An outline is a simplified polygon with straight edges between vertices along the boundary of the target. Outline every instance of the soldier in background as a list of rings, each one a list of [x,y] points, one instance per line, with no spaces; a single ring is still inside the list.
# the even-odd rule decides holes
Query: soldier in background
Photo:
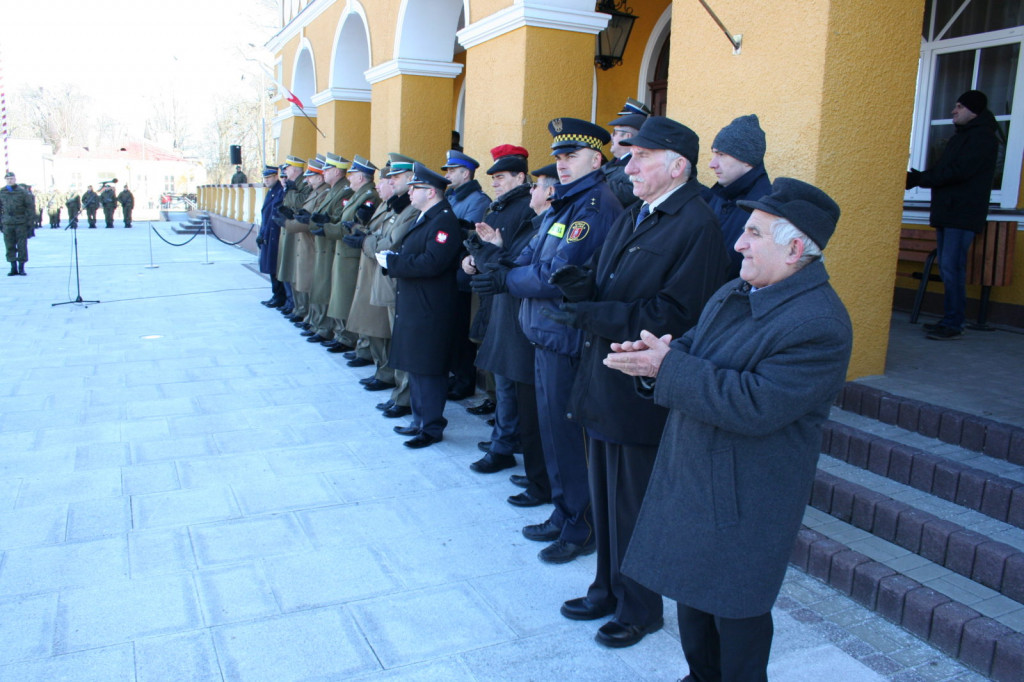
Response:
[[[99,196],[93,189],[92,185],[88,185],[86,192],[82,196],[82,204],[86,212],[90,230],[96,228],[96,214],[100,205]]]
[[[73,228],[77,228],[78,216],[81,210],[82,204],[80,195],[73,186],[67,194],[65,198],[65,205],[68,211],[69,227]]]
[[[26,186],[17,184],[15,173],[8,171],[5,176],[6,184],[0,191],[0,208],[6,251],[6,257],[12,266],[8,276],[25,275],[24,263],[28,260],[27,243],[35,213],[34,199]]]
[[[117,196],[117,201],[121,204],[124,224],[125,228],[132,228],[132,212],[134,205],[134,197],[125,183],[123,190]]]
[[[109,229],[114,227],[114,214],[117,204],[117,198],[113,187],[104,183],[101,188],[99,199],[103,211],[105,222],[105,227]]]
[[[61,213],[64,202],[64,196],[56,187],[52,187],[47,194],[46,208],[51,229],[58,229],[61,218]]]
[[[230,183],[233,184],[247,184],[247,178],[246,174],[242,170],[241,165],[236,165],[236,169],[234,174],[232,175]]]

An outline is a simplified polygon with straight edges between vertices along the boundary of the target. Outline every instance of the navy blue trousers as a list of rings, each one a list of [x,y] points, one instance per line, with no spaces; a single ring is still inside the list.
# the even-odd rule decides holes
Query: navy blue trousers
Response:
[[[412,412],[412,426],[416,426],[421,432],[436,438],[441,438],[448,421],[443,416],[448,390],[448,379],[446,374],[437,375],[409,373],[410,400]]]

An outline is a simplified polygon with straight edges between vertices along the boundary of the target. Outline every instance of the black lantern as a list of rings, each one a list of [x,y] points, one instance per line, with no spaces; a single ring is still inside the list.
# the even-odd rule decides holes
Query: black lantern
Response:
[[[598,0],[596,12],[604,13],[611,16],[608,25],[597,36],[596,41],[595,64],[603,70],[607,70],[622,63],[622,59],[634,22],[637,18],[633,13],[626,0]]]

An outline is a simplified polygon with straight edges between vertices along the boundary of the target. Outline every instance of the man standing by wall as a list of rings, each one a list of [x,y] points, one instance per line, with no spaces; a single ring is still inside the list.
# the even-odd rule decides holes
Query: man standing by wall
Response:
[[[236,165],[235,171],[231,178],[230,183],[233,184],[247,184],[247,176],[243,171],[241,165]]]
[[[974,236],[985,228],[989,202],[996,165],[998,145],[994,115],[987,108],[988,98],[980,91],[970,90],[959,97],[951,113],[956,130],[936,163],[926,171],[910,170],[907,175],[906,189],[918,186],[931,188],[930,224],[936,231],[939,266],[944,288],[944,314],[939,323],[925,326],[928,338],[938,340],[956,339],[962,336],[966,304],[966,258]]]
[[[840,213],[837,203],[818,188],[791,178],[778,178],[769,196],[740,204],[753,213],[735,247],[744,257],[739,279],[729,282],[712,296],[695,327],[677,340],[643,331],[639,340],[614,345],[604,364],[639,378],[641,387],[652,391],[655,404],[670,410],[647,491],[622,570],[629,577],[677,602],[681,643],[693,680],[766,681],[773,630],[771,610],[780,590],[813,483],[821,442],[821,428],[845,379],[852,346],[852,328],[844,306],[829,284],[820,253],[833,233]]]
[[[35,204],[31,193],[23,186],[18,184],[15,173],[7,171],[5,175],[6,185],[0,192],[0,207],[6,250],[6,259],[12,265],[8,276],[25,275],[25,263],[28,259],[27,242],[35,217]]]
[[[117,202],[121,205],[124,225],[125,228],[132,228],[132,212],[134,205],[134,197],[125,183],[122,191],[117,196]]]

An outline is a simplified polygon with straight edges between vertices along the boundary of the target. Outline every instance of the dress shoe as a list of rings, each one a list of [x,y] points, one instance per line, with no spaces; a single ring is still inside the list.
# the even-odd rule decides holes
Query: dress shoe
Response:
[[[272,305],[273,299],[269,299],[265,300],[260,302],[264,306],[268,307],[272,307]]]
[[[373,364],[372,360],[356,357],[356,358],[347,362],[347,366],[356,368],[361,367],[368,366]]]
[[[304,319],[304,315],[302,315],[292,314],[288,316],[288,320],[294,323],[297,322],[302,322]]]
[[[458,401],[466,399],[475,395],[475,389],[471,389],[469,390],[450,390],[447,395],[447,400],[452,401]]]
[[[359,379],[358,383],[364,386],[376,380],[375,374],[370,376]]]
[[[286,306],[284,306],[279,309],[279,311],[283,316],[287,317],[291,316],[293,312],[293,308]]]
[[[581,597],[568,600],[561,606],[560,611],[563,616],[569,619],[583,621],[596,620],[614,613],[615,608],[595,604],[586,597]]]
[[[963,332],[962,330],[944,326],[940,326],[932,332],[927,333],[926,338],[934,340],[944,340],[959,339],[963,337]]]
[[[472,463],[469,467],[474,471],[485,474],[495,473],[502,470],[516,467],[516,460],[514,456],[510,454],[501,454],[489,452],[484,457]]]
[[[643,627],[622,623],[614,618],[600,627],[595,636],[597,642],[605,646],[615,648],[622,648],[631,646],[642,640],[646,634],[654,633],[663,627],[664,619],[659,619],[647,627]]]
[[[342,350],[345,354],[345,359],[352,359],[356,356],[354,354],[353,357],[348,357],[348,353],[354,353],[354,347],[344,342],[340,341],[338,342],[342,345]]]
[[[400,435],[411,436],[417,435],[421,432],[419,427],[409,425],[407,426],[397,426],[393,428],[394,432]]]
[[[942,325],[939,323],[931,323],[927,324],[923,324],[922,329],[926,332],[932,332],[938,329]]]
[[[308,326],[305,322],[300,319],[300,320],[293,322],[293,326],[294,326],[303,330],[306,330]]]
[[[306,338],[306,341],[310,343],[321,343],[327,339],[314,332],[313,335]]]
[[[561,533],[561,528],[549,519],[543,523],[525,526],[522,530],[522,535],[527,539],[542,542],[550,542],[558,539]]]
[[[340,346],[329,346],[327,349],[328,352],[333,353],[344,353],[344,346],[342,345]]]
[[[535,497],[527,491],[514,495],[507,497],[507,503],[520,507],[534,507],[549,503],[551,500],[545,500]]]
[[[466,408],[466,412],[473,415],[485,415],[494,413],[496,409],[496,403],[488,398],[482,403],[476,406]]]
[[[495,420],[494,418],[490,418],[486,420],[486,424],[489,426],[493,427],[495,424]]]
[[[547,563],[558,564],[566,563],[573,560],[578,557],[593,554],[596,550],[596,542],[592,540],[589,544],[581,545],[558,539],[538,553],[538,557],[543,561]]]
[[[412,413],[411,407],[407,406],[393,405],[383,411],[383,416],[386,418],[397,418],[406,416]]]
[[[307,330],[302,332],[301,331],[300,335],[307,338],[316,335],[316,332],[312,330]]]
[[[404,446],[413,449],[418,449],[430,446],[441,441],[443,438],[431,436],[425,433],[421,433],[416,436],[408,440],[403,443]]]
[[[509,479],[512,484],[524,489],[529,487],[529,481],[527,477],[523,475],[514,474],[510,475]]]
[[[389,400],[385,402],[379,403],[374,407],[377,409],[383,411],[388,409],[394,406],[394,401],[389,399]]]
[[[334,345],[340,343],[337,341],[332,339],[328,339],[323,341],[319,344],[325,347],[333,347]]]
[[[483,441],[476,443],[479,450],[486,453],[490,451],[491,441]]]
[[[345,352],[343,357],[348,360],[352,360],[357,358],[358,357],[355,351],[353,350],[349,350]]]
[[[364,390],[371,391],[378,391],[391,389],[395,387],[395,384],[390,383],[373,378],[370,382],[364,384]]]

